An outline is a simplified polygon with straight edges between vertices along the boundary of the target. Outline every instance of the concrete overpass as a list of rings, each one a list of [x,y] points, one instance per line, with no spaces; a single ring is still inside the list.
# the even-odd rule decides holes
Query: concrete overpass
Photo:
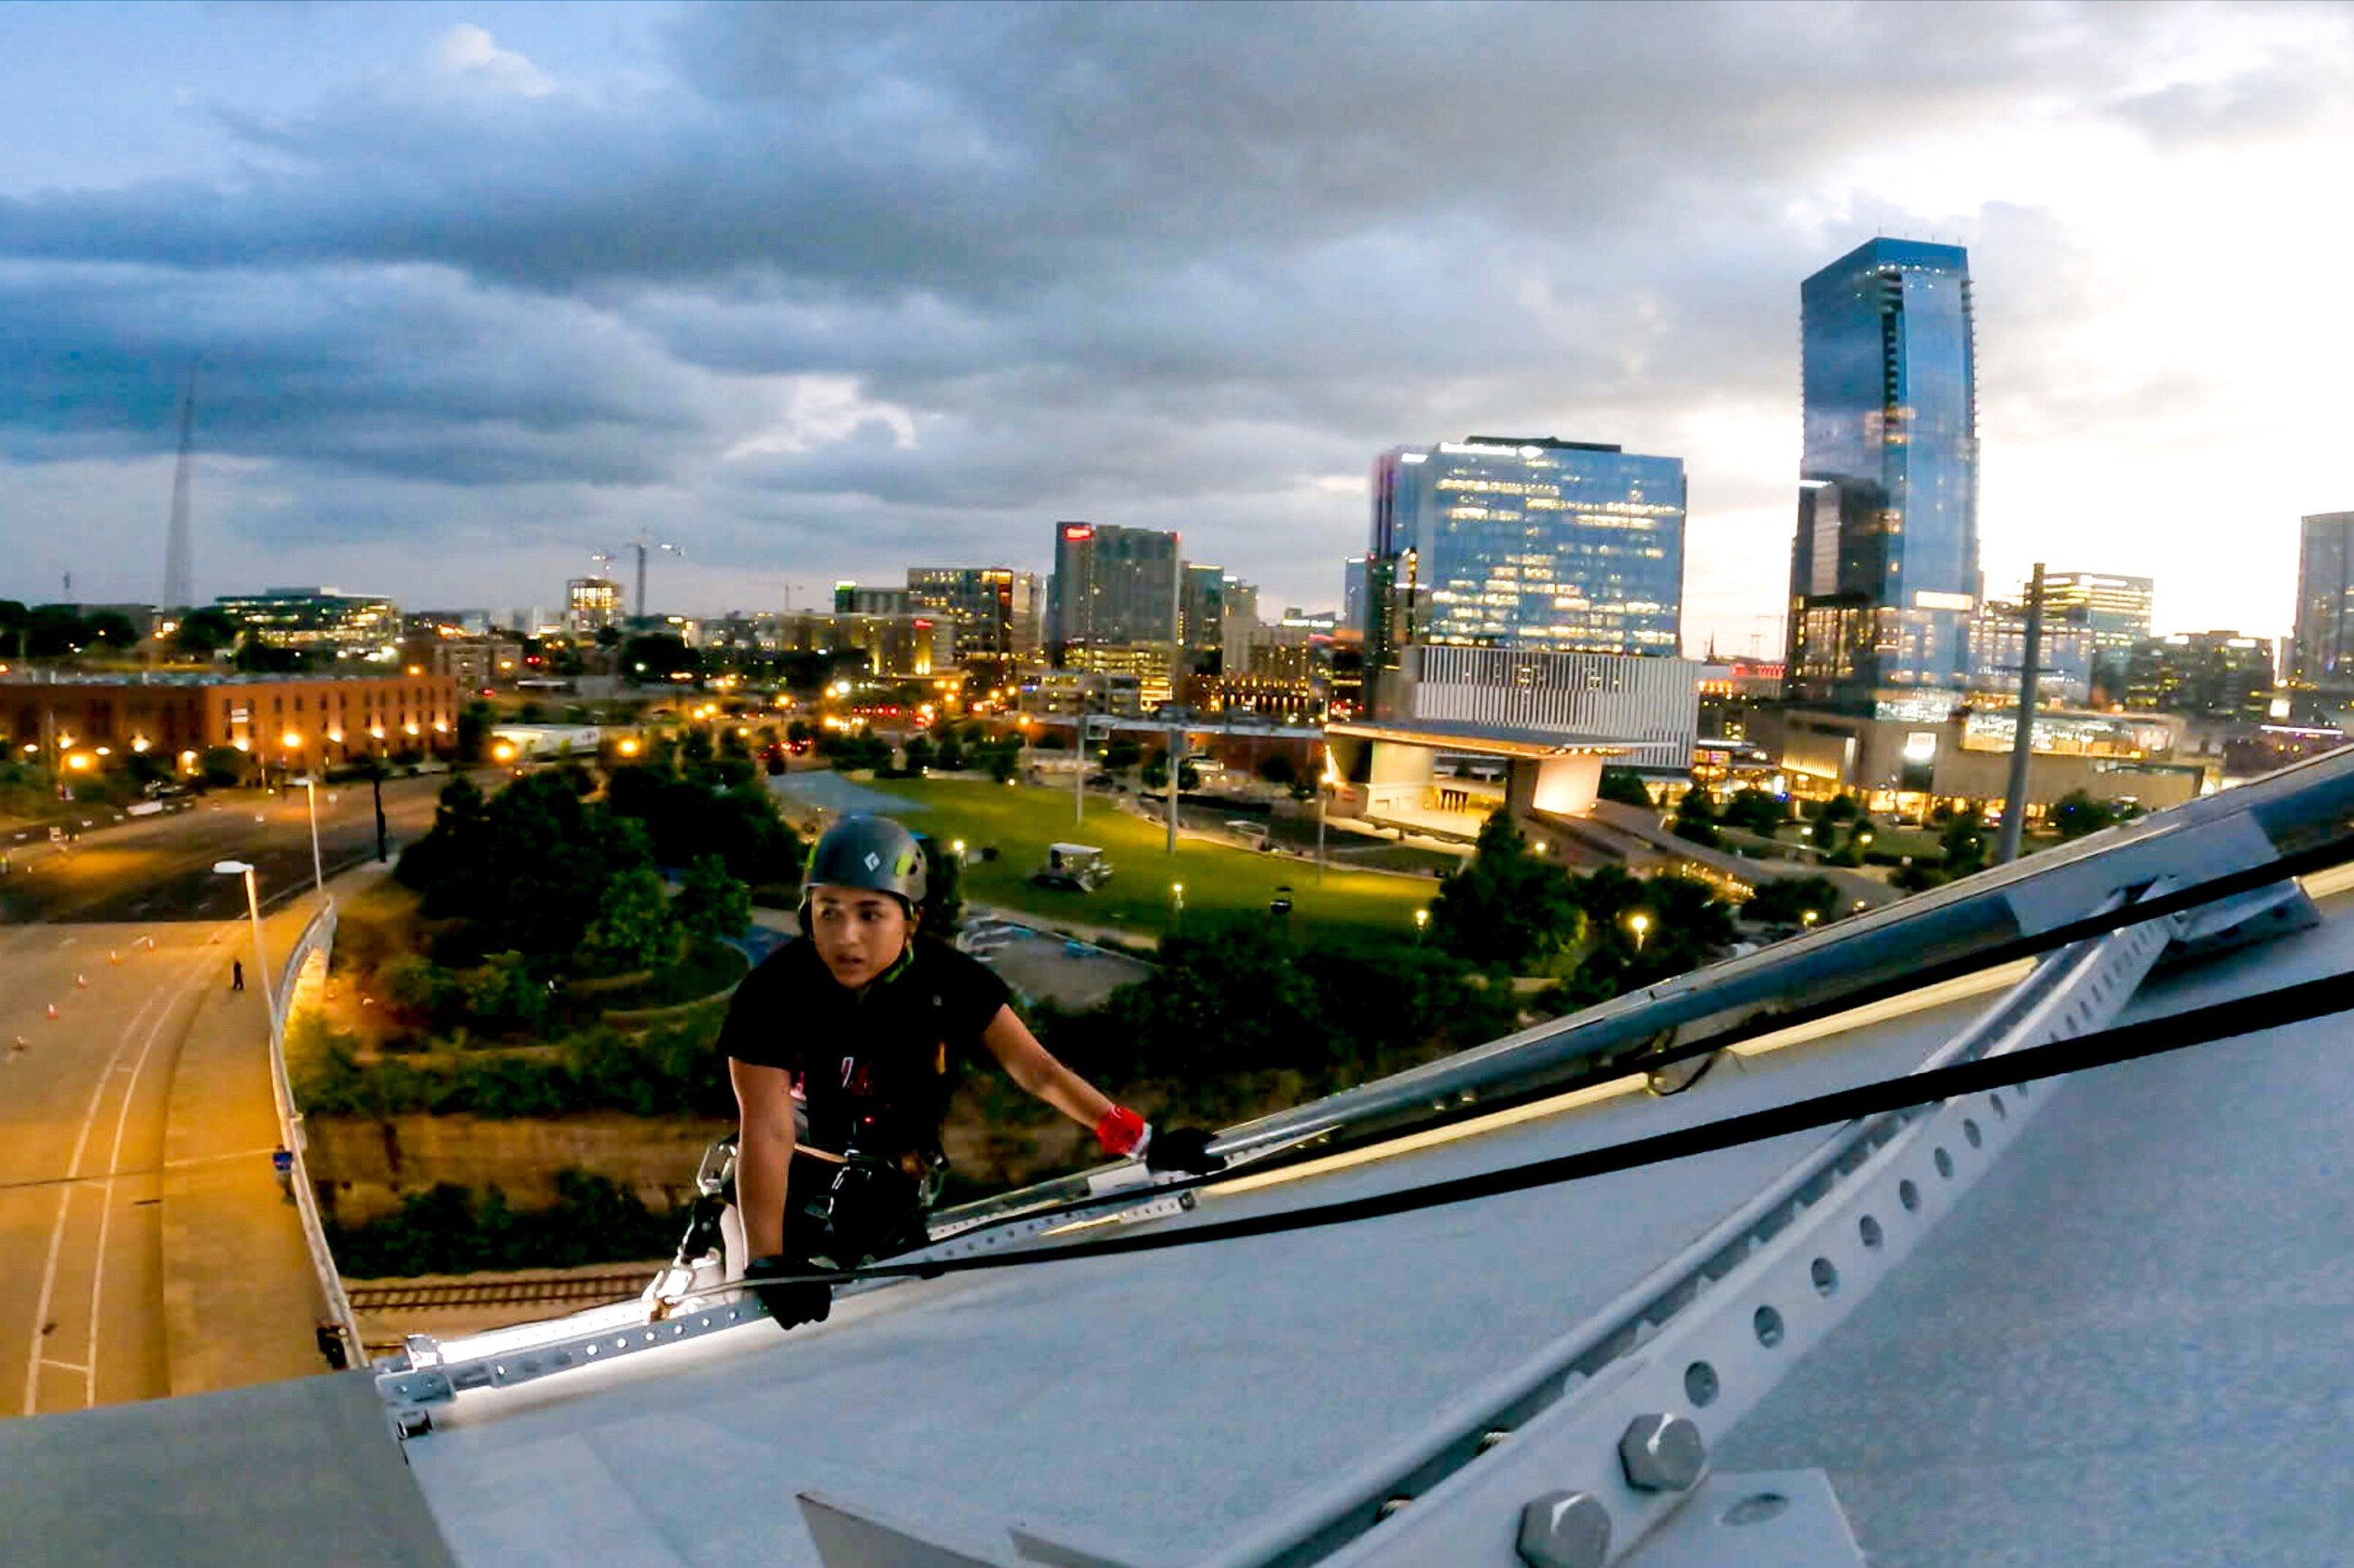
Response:
[[[0,1558],[12,1562],[229,1561],[270,1540],[278,1561],[472,1564],[1177,1565],[1205,1568],[1470,1564],[2312,1563],[2340,1561],[2354,1526],[2346,1438],[2354,1411],[2354,1288],[2347,1271],[2354,1082],[2335,1012],[2126,1064],[1968,1092],[1578,1180],[1328,1226],[851,1288],[826,1325],[780,1334],[715,1279],[671,1281],[677,1299],[435,1345],[373,1370],[219,1396],[125,1409],[0,1425]],[[2174,1017],[2354,972],[2341,843],[2354,816],[2354,758],[2325,759],[1225,1135],[1229,1148],[1288,1150],[1126,1219],[1036,1214],[1079,1182],[943,1217],[929,1256],[941,1260],[1190,1232],[1517,1168],[1923,1070],[2015,1074],[2072,1040],[2164,1039]],[[2179,907],[2164,900],[2237,874],[2236,893]],[[224,1477],[250,1500],[221,1507]]]

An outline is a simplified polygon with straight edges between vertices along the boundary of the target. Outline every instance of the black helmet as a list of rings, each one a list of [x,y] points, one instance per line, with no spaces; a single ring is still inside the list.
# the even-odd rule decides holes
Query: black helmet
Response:
[[[924,901],[927,887],[927,866],[923,850],[914,834],[895,820],[878,816],[856,815],[844,818],[821,835],[809,857],[805,873],[804,901],[819,885],[859,888],[891,894],[913,911]]]

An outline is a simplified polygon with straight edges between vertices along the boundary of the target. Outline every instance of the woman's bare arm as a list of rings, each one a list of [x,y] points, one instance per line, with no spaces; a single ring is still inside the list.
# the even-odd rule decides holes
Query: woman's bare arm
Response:
[[[759,1066],[730,1058],[728,1068],[739,1107],[739,1137],[736,1175],[737,1209],[744,1226],[749,1255],[753,1258],[773,1257],[782,1252],[788,1172],[794,1142],[794,1121],[789,1076],[783,1068]]]

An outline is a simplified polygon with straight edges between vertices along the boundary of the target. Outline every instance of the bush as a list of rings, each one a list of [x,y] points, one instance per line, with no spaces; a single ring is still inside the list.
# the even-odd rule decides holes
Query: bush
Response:
[[[353,1227],[327,1222],[327,1241],[343,1273],[358,1277],[389,1277],[497,1269],[563,1268],[660,1257],[671,1252],[685,1220],[684,1207],[657,1212],[604,1176],[568,1169],[558,1174],[558,1201],[544,1210],[516,1210],[500,1189],[472,1190],[446,1183],[408,1196],[397,1215]]]
[[[1618,766],[1604,766],[1596,796],[1600,799],[1650,809],[1654,804],[1639,775],[1631,769]]]

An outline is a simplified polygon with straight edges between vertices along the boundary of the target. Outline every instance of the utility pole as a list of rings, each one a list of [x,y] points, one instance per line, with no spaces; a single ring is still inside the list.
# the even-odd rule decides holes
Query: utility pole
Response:
[[[2002,825],[1998,834],[1994,861],[1999,865],[2016,860],[2019,852],[2029,778],[2034,713],[2036,705],[2044,564],[2038,561],[2033,567],[2027,596],[2017,711]]]
[[[1184,568],[1177,547],[1178,536],[1172,535],[1171,556],[1172,574],[1171,612],[1170,708],[1172,725],[1167,751],[1166,852],[1173,855],[1177,850],[1180,777],[1183,764],[1181,755],[1185,739],[1181,718],[1177,719],[1179,692],[1184,670],[1184,652],[1181,599]]]

